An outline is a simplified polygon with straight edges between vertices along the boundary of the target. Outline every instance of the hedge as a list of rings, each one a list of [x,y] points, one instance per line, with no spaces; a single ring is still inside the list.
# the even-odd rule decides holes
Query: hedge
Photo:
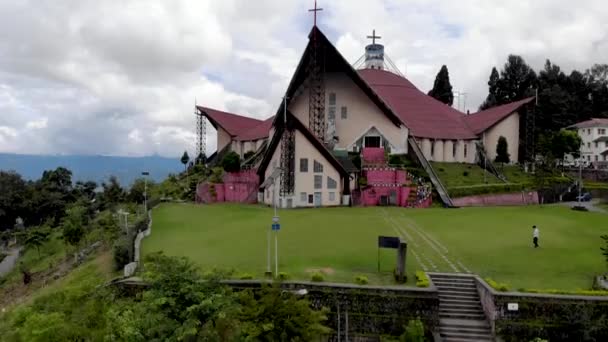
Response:
[[[458,187],[448,188],[448,192],[451,197],[461,197],[478,195],[503,193],[518,192],[524,191],[530,188],[530,184],[514,183],[508,183],[504,184],[491,184],[478,186],[474,186]]]

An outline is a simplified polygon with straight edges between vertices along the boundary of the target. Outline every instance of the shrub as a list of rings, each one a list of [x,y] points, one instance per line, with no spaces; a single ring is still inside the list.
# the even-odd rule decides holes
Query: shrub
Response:
[[[360,285],[364,285],[368,284],[368,278],[366,276],[362,275],[357,275],[355,279],[355,283]]]
[[[241,162],[240,157],[236,152],[232,151],[227,154],[224,157],[221,162],[221,165],[226,172],[236,172],[240,171],[240,164]]]
[[[464,171],[463,174],[464,177],[466,177],[470,174],[469,173],[468,171]]]
[[[114,270],[118,271],[124,268],[124,266],[130,262],[129,257],[129,243],[127,237],[121,237],[114,242],[113,249],[113,258]]]
[[[400,155],[390,155],[389,160],[389,164],[392,165],[402,165],[403,163],[403,161]]]
[[[400,336],[400,341],[413,342],[424,342],[425,340],[424,330],[424,326],[420,319],[416,318],[415,320],[410,320],[405,328],[405,332]]]
[[[509,286],[505,283],[499,283],[490,278],[485,278],[486,283],[496,290],[501,292],[505,292],[509,291]]]
[[[536,293],[554,294],[571,295],[595,296],[608,296],[608,290],[584,290],[580,289],[571,291],[555,289],[532,289],[522,288],[518,290],[521,292]]]
[[[324,281],[324,277],[322,273],[318,272],[314,272],[311,277],[311,281],[316,282],[322,282]]]
[[[252,157],[255,153],[255,151],[249,151],[245,153],[244,152],[243,159],[245,161]]]
[[[238,278],[242,280],[248,280],[253,279],[253,275],[249,273],[243,273],[239,275]]]
[[[358,181],[358,183],[360,187],[364,187],[367,186],[368,182],[367,183],[367,178],[365,177],[360,177]]]
[[[288,280],[290,277],[290,275],[286,272],[279,272],[278,275],[279,280]]]
[[[439,168],[438,169],[439,172],[444,172],[445,170],[445,169],[441,167]]]
[[[428,277],[425,272],[421,271],[417,271],[415,272],[416,282],[416,286],[419,287],[429,287],[430,285],[430,281]]]

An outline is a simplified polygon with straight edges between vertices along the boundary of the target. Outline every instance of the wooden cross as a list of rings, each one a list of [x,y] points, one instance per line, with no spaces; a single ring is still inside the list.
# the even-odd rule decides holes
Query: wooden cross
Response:
[[[375,33],[375,29],[374,29],[372,34],[371,36],[367,36],[368,39],[372,39],[372,44],[375,44],[375,40],[377,39],[381,39],[381,36],[376,36]]]
[[[317,4],[316,0],[315,0],[314,7],[313,9],[310,9],[307,11],[315,13],[314,14],[314,26],[316,26],[317,12],[324,10],[321,8],[317,8]]]

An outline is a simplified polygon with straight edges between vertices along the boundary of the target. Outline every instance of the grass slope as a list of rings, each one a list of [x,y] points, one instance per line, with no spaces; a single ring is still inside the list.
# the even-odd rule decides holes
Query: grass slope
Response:
[[[282,228],[279,234],[279,271],[288,272],[293,278],[309,280],[313,270],[325,269],[325,281],[353,282],[356,275],[366,275],[371,283],[392,284],[392,270],[395,264],[395,250],[380,250],[381,272],[377,272],[378,250],[376,246],[378,235],[395,235],[390,227],[380,222],[376,209],[327,208],[320,210],[283,210],[279,212]],[[188,256],[203,267],[235,268],[237,273],[246,272],[259,279],[263,276],[267,262],[267,234],[273,213],[271,209],[254,206],[223,205],[199,206],[188,204],[164,204],[153,211],[153,232],[143,243],[143,254],[163,250],[167,255]],[[413,272],[419,268],[412,257],[406,261],[412,285],[414,281]],[[271,266],[274,272],[274,255]],[[274,239],[271,247],[274,254]]]
[[[394,250],[381,250],[382,273],[377,273],[377,253],[376,244],[378,235],[396,236],[395,226],[409,231],[407,266],[410,279],[409,284],[413,284],[412,272],[421,268],[414,253],[428,264],[434,264],[438,271],[454,271],[446,260],[459,261],[474,273],[510,284],[512,289],[525,288],[550,288],[570,290],[590,288],[592,276],[607,270],[599,249],[601,242],[600,235],[608,233],[604,223],[606,218],[605,214],[577,212],[561,206],[529,207],[434,209],[417,210],[394,208],[334,208],[279,211],[282,227],[279,237],[280,271],[285,271],[295,278],[308,280],[312,269],[328,268],[325,281],[353,282],[355,275],[363,274],[370,278],[370,282],[383,284],[392,283],[390,272],[395,263]],[[170,255],[188,256],[205,268],[213,267],[232,268],[261,277],[266,268],[266,234],[272,215],[272,209],[255,206],[222,205],[202,206],[186,204],[164,204],[153,211],[153,234],[143,241],[143,254],[161,250]],[[541,249],[531,248],[532,224],[539,225],[541,233]],[[449,251],[444,252],[431,240],[435,240]]]

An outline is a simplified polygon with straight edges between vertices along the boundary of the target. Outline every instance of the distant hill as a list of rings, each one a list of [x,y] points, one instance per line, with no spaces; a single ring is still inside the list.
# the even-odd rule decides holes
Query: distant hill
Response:
[[[111,175],[115,175],[123,186],[129,186],[136,178],[141,177],[141,171],[150,171],[150,178],[158,182],[166,178],[168,174],[180,172],[184,168],[178,157],[174,158],[168,158],[157,156],[135,157],[104,156],[94,155],[28,155],[0,153],[0,170],[13,170],[22,175],[25,179],[32,180],[39,179],[44,171],[62,166],[72,171],[73,175],[73,181],[84,180],[82,181],[92,180],[100,183],[107,180]]]

